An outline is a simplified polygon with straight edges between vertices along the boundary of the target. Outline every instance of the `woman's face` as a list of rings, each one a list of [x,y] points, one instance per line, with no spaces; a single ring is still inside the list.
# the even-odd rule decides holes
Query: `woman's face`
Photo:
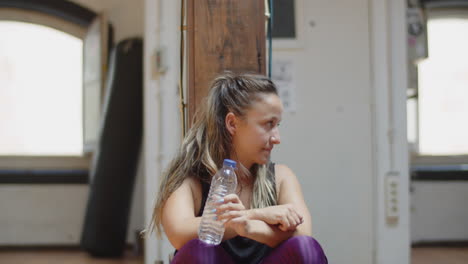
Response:
[[[282,116],[283,107],[279,97],[274,94],[262,94],[251,106],[247,111],[243,119],[237,118],[235,133],[233,133],[233,143],[238,159],[246,168],[250,168],[254,163],[261,164],[266,164],[269,160],[270,155],[272,150],[275,145],[280,143],[280,136],[278,126]]]

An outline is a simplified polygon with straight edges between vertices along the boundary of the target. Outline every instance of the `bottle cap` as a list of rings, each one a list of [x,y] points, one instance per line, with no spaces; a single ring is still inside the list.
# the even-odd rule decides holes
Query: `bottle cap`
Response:
[[[236,168],[236,161],[235,161],[228,159],[224,159],[223,165],[225,166],[229,166],[233,168]]]

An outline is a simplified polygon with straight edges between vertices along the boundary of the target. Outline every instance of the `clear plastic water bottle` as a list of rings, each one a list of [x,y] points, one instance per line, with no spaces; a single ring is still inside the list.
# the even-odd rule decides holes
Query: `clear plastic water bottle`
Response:
[[[219,200],[223,198],[224,196],[235,192],[237,185],[237,178],[235,173],[236,163],[234,160],[225,159],[223,163],[223,167],[213,176],[208,196],[205,205],[201,221],[198,232],[199,239],[207,244],[216,245],[221,243],[224,233],[224,222],[215,219],[216,215],[214,211],[219,204]]]

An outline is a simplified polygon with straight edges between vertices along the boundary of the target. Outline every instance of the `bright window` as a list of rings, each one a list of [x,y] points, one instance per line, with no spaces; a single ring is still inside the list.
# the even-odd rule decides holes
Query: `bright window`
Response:
[[[82,40],[66,33],[41,25],[9,21],[0,21],[0,155],[25,156],[82,156],[83,143],[82,134],[83,129],[82,112]]]
[[[418,65],[419,85],[419,154],[424,155],[461,155],[468,154],[468,19],[442,18],[428,20],[428,39],[429,57]]]

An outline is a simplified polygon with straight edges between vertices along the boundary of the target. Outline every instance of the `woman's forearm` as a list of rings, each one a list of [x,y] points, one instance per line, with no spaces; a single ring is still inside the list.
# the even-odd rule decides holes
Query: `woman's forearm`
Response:
[[[279,225],[280,229],[284,231],[289,230],[295,230],[298,226],[302,224],[303,220],[303,216],[299,214],[295,207],[291,204],[282,204],[284,205],[269,206],[269,207],[253,209],[249,210],[250,219],[262,220],[268,224],[273,225]]]
[[[246,237],[268,245],[271,247],[275,247],[282,242],[296,235],[310,235],[308,231],[308,222],[290,226],[290,228],[281,230],[280,225],[283,219],[284,215],[290,213],[291,210],[295,210],[289,205],[281,205],[277,206],[272,206],[264,208],[250,209],[248,213],[248,221],[246,233]]]
[[[267,223],[261,220],[249,220],[247,225],[246,232],[246,237],[259,242],[267,245],[274,248],[282,242],[288,239],[294,235],[295,231],[282,231],[276,226],[267,224]]]
[[[259,220],[263,221],[267,223],[273,221],[273,219],[269,219],[272,217],[269,217],[266,211],[267,210],[272,208],[275,206],[270,206],[272,207],[262,208],[250,209],[249,212],[249,218],[253,220]]]

